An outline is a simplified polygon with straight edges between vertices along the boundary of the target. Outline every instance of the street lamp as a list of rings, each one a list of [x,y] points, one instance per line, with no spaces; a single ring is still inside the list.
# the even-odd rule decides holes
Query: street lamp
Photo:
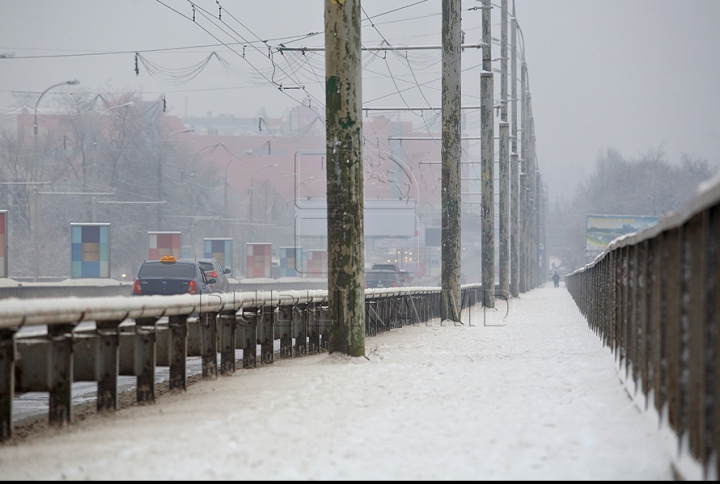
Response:
[[[101,113],[98,119],[98,123],[99,123],[103,116],[110,112],[111,111],[122,108],[129,108],[134,107],[135,103],[132,101],[120,105],[114,106],[107,109]]]
[[[254,221],[253,212],[253,190],[254,178],[260,170],[267,168],[276,167],[280,166],[276,163],[273,164],[267,165],[262,166],[256,170],[251,177],[251,181],[249,189],[249,220],[251,223]]]
[[[163,199],[162,157],[163,150],[162,145],[174,136],[180,134],[184,133],[193,132],[195,128],[187,128],[172,133],[165,138],[161,141],[160,146],[158,161],[157,173],[158,191],[157,195],[158,201],[162,201]],[[162,230],[161,226],[162,214],[162,204],[157,204],[157,224],[158,230]]]
[[[52,85],[43,91],[36,102],[34,113],[34,135],[37,136],[38,132],[37,110],[40,101],[47,92],[56,87],[67,85],[76,85],[81,82],[77,80],[72,80],[70,81],[66,81]]]
[[[36,197],[37,190],[35,186],[31,194],[30,210],[31,222],[31,236],[32,242],[34,263],[33,268],[33,280],[37,282],[39,269],[38,262],[38,241],[37,228],[36,224],[32,222],[36,216],[35,212],[37,204]],[[75,85],[79,84],[79,80],[72,80],[55,84],[45,89],[37,99],[34,111],[34,152],[35,162],[37,163],[38,152],[37,140],[38,130],[37,111],[40,100],[44,97],[45,94],[53,88],[65,85]]]
[[[97,120],[97,129],[95,133],[95,139],[93,142],[93,146],[95,147],[97,143],[97,130],[99,130],[101,120],[105,115],[114,110],[122,108],[129,108],[134,107],[135,103],[132,101],[120,105],[114,106],[107,109],[100,114]]]

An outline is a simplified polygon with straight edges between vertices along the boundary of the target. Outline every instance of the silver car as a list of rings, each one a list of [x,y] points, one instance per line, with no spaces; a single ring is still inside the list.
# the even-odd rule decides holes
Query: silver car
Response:
[[[194,258],[198,263],[208,279],[215,279],[215,284],[209,284],[210,288],[215,292],[229,292],[229,281],[227,276],[232,270],[228,268],[224,268],[216,258]]]

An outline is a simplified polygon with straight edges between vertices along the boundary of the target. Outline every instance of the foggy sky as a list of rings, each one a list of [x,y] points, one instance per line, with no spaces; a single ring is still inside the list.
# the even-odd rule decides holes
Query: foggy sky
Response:
[[[718,164],[720,158],[720,2],[712,0],[516,0],[516,10],[525,45],[535,121],[539,165],[552,199],[569,196],[593,169],[598,153],[613,146],[629,159],[663,147],[671,161],[679,161],[682,152]],[[213,45],[238,40],[276,39],[268,42],[276,46],[284,38],[323,31],[323,2],[319,0],[277,0],[222,3],[225,34],[197,12],[195,23],[181,15],[192,16],[190,4],[183,0],[148,0],[60,0],[0,0],[0,55],[14,53],[14,59],[0,59],[0,117],[18,104],[11,91],[41,92],[55,83],[78,78],[81,88],[97,92],[142,91],[146,101],[166,96],[169,114],[203,116],[209,113],[253,117],[263,108],[270,117],[278,117],[310,95],[312,103],[321,104],[322,57],[313,57],[321,62],[305,70],[302,80],[306,90],[280,90],[267,81],[275,74],[261,58],[268,48],[244,48]],[[363,95],[366,106],[440,105],[440,51],[407,55],[413,62],[410,72],[399,57],[378,55],[364,72]],[[394,45],[440,45],[441,0],[429,0],[412,6],[418,0],[364,0],[363,7],[374,23],[363,22],[363,44],[376,46],[384,39]],[[199,62],[214,50],[230,63],[229,72],[215,59],[191,81],[180,84],[152,76],[142,64],[138,76],[134,70],[135,51],[164,68],[184,68]],[[480,10],[469,10],[481,3],[465,0],[462,27],[466,34],[465,43],[477,43],[480,38]],[[479,68],[463,74],[463,104],[476,105],[479,100]],[[480,62],[479,50],[463,53],[463,70]],[[318,34],[291,46],[322,46],[323,36]],[[493,11],[493,37],[500,38],[498,0]],[[219,12],[215,0],[196,1],[215,16]],[[48,93],[38,110],[51,109],[53,96]],[[202,48],[152,52],[148,50],[210,45]],[[404,114],[403,118],[422,124],[420,115]],[[499,46],[493,45],[493,59],[500,56]],[[81,53],[112,53],[108,55],[74,56]],[[477,129],[469,118],[468,130]],[[56,56],[31,59],[24,56]],[[499,74],[494,85],[499,89]],[[399,11],[376,16],[394,9]]]

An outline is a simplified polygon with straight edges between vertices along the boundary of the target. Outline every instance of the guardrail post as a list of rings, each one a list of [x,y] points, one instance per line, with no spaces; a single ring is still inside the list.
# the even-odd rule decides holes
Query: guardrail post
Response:
[[[14,377],[15,369],[16,349],[14,337],[16,331],[12,330],[0,330],[0,442],[7,440],[12,436],[13,428],[13,405],[15,381]]]
[[[169,378],[169,389],[187,390],[187,361],[188,339],[188,327],[186,315],[177,315],[175,316],[170,316],[168,326],[170,331]]]
[[[330,318],[330,313],[329,306],[326,304],[319,306],[319,324],[318,328],[320,337],[320,344],[319,351],[326,350],[328,349],[328,345],[330,332],[332,324],[332,320]]]
[[[199,323],[201,338],[202,378],[216,379],[218,374],[217,361],[217,312],[208,312],[206,313],[200,313],[198,324]]]
[[[73,337],[72,332],[75,326],[74,324],[59,324],[55,325],[48,325],[48,336],[51,341],[51,364],[49,368],[49,423],[55,425],[63,425],[72,421],[72,391],[73,369]]]
[[[118,387],[119,365],[119,335],[118,330],[119,326],[122,321],[96,321],[96,332],[100,340],[99,343],[97,386],[97,411],[112,410],[117,410],[118,406]]]
[[[233,374],[236,369],[235,350],[236,346],[236,328],[235,309],[228,311],[224,311],[219,314],[218,318],[220,326],[220,350],[221,356],[220,371],[220,375]]]
[[[278,310],[274,315],[275,320],[274,325],[274,338],[280,340],[280,357],[292,357],[293,353],[293,349],[292,340],[293,336],[292,332],[293,314],[293,306],[278,306]]]
[[[135,350],[135,373],[137,377],[136,389],[137,393],[137,403],[155,403],[155,363],[156,347],[155,340],[156,336],[154,328],[148,327],[136,327]]]
[[[309,311],[308,322],[309,352],[320,352],[320,317],[321,305],[318,303],[312,303],[308,305],[308,313]]]
[[[261,347],[261,360],[263,364],[271,364],[274,360],[274,332],[273,328],[275,315],[273,306],[271,306],[262,308],[260,318],[261,318],[258,329],[258,337],[257,342]]]
[[[236,336],[236,347],[243,349],[243,368],[257,368],[257,329],[258,317],[257,308],[248,308],[247,311],[243,310],[238,320]]]
[[[307,304],[303,305],[294,306],[292,313],[293,323],[293,336],[295,340],[295,356],[302,356],[307,354],[308,350],[307,336],[308,334],[308,319],[309,313]]]

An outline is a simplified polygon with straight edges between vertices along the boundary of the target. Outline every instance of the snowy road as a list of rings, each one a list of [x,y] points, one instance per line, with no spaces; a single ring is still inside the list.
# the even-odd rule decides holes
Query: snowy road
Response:
[[[463,316],[466,325],[419,325],[395,330],[366,340],[367,359],[324,354],[280,361],[254,370],[239,370],[234,376],[191,384],[186,394],[165,394],[155,405],[126,408],[111,416],[96,416],[42,438],[0,447],[0,474],[5,479],[313,479],[498,479],[671,480],[671,450],[676,443],[667,431],[658,431],[657,418],[638,410],[619,379],[613,356],[591,332],[564,287],[557,289],[548,284],[515,300],[505,322],[495,313],[484,322],[481,308]]]

